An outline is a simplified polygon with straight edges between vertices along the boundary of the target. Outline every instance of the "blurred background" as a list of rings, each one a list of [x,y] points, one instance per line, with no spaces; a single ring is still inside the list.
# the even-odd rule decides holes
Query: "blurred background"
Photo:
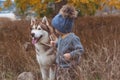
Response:
[[[31,72],[35,75],[35,80],[39,80],[41,79],[39,67],[36,60],[35,54],[34,47],[31,43],[30,28],[30,21],[31,17],[36,17],[40,19],[44,16],[45,16],[49,19],[49,23],[51,23],[51,19],[59,12],[59,10],[63,5],[68,4],[74,5],[79,14],[77,18],[75,20],[74,30],[73,31],[79,36],[82,43],[85,49],[85,53],[82,56],[79,68],[80,73],[78,73],[79,75],[79,79],[74,79],[73,77],[73,80],[119,80],[120,78],[120,62],[119,64],[120,58],[120,6],[120,0],[13,0],[0,0],[0,80],[17,80],[18,75],[23,72]]]
[[[120,13],[120,1],[118,0],[0,0],[0,13],[1,13],[0,15],[2,15],[2,13],[10,13],[10,12],[14,14],[15,15],[17,19],[27,19],[27,20],[31,18],[32,17],[44,17],[42,16],[53,17],[57,12],[58,14],[59,9],[63,6],[61,5],[69,4],[74,5],[79,14],[79,16],[91,16],[95,15],[93,16],[109,15],[119,15]]]

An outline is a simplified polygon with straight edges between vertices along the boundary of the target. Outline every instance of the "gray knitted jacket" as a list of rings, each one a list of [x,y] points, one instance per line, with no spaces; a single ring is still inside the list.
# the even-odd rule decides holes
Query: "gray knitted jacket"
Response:
[[[83,46],[82,45],[78,36],[77,37],[74,33],[70,33],[68,36],[63,39],[60,37],[58,39],[56,46],[57,46],[57,50],[56,61],[57,65],[59,65],[61,67],[66,68],[72,66],[73,62],[74,62],[78,63],[80,55],[84,52]],[[71,57],[70,61],[66,61],[63,56],[65,53],[70,53]]]

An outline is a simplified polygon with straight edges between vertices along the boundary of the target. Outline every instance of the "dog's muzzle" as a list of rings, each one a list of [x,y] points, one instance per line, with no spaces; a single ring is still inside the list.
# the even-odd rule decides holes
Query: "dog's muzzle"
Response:
[[[43,35],[38,36],[40,37],[35,37],[35,33],[31,33],[32,39],[32,44],[36,44],[43,36]]]
[[[34,37],[35,35],[35,33],[31,33],[31,36]]]

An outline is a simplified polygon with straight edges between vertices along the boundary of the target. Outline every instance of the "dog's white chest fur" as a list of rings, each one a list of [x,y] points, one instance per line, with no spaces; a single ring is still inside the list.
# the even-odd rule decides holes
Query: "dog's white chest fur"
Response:
[[[37,55],[36,53],[37,60],[40,65],[49,65],[53,64],[53,62],[55,59],[55,55],[47,55],[54,49],[51,48],[46,51],[42,48],[44,48],[43,45],[36,44],[35,47],[36,47],[36,51]]]

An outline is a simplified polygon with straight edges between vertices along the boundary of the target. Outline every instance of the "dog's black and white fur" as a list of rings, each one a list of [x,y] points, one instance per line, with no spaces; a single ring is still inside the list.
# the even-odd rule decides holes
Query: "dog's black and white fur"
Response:
[[[32,25],[31,29],[32,43],[34,44],[36,53],[36,57],[40,67],[40,71],[42,75],[42,79],[45,80],[55,80],[55,49],[52,47],[51,47],[48,45],[50,41],[50,37],[52,36],[52,27],[50,26],[46,17],[45,17],[41,20],[31,19],[31,27]]]

